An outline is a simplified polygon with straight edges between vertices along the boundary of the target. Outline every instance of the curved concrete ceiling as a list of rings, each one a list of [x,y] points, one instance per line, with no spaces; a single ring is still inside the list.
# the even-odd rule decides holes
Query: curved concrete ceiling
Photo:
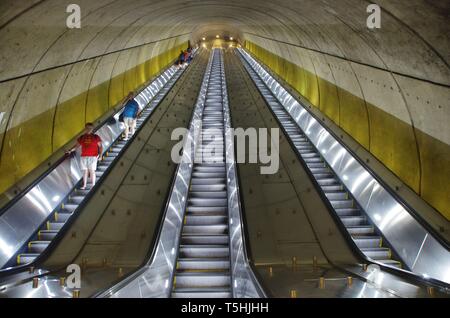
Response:
[[[87,119],[95,119],[120,100],[126,89],[117,89],[112,79],[190,39],[194,44],[204,36],[234,36],[243,44],[264,49],[265,55],[281,59],[278,64],[294,65],[307,74],[312,74],[318,91],[306,97],[324,113],[375,155],[418,193],[422,195],[434,176],[433,159],[428,158],[427,150],[447,161],[450,141],[449,121],[450,47],[448,18],[450,10],[450,1],[405,0],[401,1],[377,0],[381,8],[381,29],[369,30],[366,25],[368,1],[362,0],[183,0],[80,0],[82,29],[68,29],[66,7],[74,1],[58,0],[22,1],[4,0],[0,4],[0,125],[1,141],[0,172],[12,173],[9,184],[19,179],[77,133]],[[73,116],[58,117],[58,106],[67,101],[86,94],[84,114],[88,114],[93,93],[86,93],[105,82],[109,92],[103,97],[93,94],[97,104],[106,104],[89,115],[83,115],[69,133],[55,141],[55,126]],[[38,117],[54,109],[43,124],[45,150],[29,164],[23,163],[31,157],[22,130],[13,130]],[[395,119],[406,125],[405,132],[396,132],[388,136],[383,133],[388,127],[376,120],[368,105]],[[368,114],[363,127],[359,127],[351,113],[345,113],[343,92],[361,100],[357,110]],[[424,197],[442,212],[449,196],[448,191],[438,194],[430,190]],[[277,69],[277,73],[289,82],[288,70]],[[387,140],[386,149],[380,149],[376,138]],[[340,107],[327,105],[326,96],[335,94],[328,102],[339,103]],[[445,169],[444,176],[449,175],[448,165],[439,164]],[[422,133],[433,140],[426,143]],[[135,83],[142,82],[144,75],[135,75],[141,79]]]

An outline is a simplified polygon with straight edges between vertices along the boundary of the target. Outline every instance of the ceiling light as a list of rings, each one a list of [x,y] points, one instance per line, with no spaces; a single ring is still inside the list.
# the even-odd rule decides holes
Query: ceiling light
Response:
[[[233,39],[233,37],[230,37],[231,42]]]
[[[216,38],[219,38],[221,36],[217,35],[216,34]]]

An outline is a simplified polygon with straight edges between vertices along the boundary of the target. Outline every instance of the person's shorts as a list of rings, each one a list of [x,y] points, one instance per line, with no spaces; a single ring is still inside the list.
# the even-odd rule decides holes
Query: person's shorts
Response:
[[[98,159],[97,156],[89,156],[87,157],[81,157],[81,170],[89,170],[93,171],[97,169],[97,163]]]
[[[125,125],[129,127],[134,128],[136,127],[136,118],[126,117],[124,117],[124,121]]]

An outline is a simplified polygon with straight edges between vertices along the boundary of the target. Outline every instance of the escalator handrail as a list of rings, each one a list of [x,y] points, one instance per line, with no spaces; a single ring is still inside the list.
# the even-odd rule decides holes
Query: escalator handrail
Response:
[[[71,159],[70,155],[63,154],[62,156],[56,159],[56,161],[46,168],[44,172],[42,173],[3,206],[0,209],[0,216],[1,216],[30,191],[41,181],[46,177],[62,163],[66,160],[70,160]],[[111,114],[104,114],[105,118],[101,119],[96,125],[94,132],[98,131],[101,128],[110,120],[115,116],[123,111],[125,105],[118,106],[123,103],[118,103],[118,105],[113,108]],[[168,67],[165,68],[156,75],[150,80],[143,84],[141,88],[137,90],[136,96],[146,89],[153,81],[166,71],[172,67],[173,63],[170,63]],[[83,132],[77,134],[74,138],[61,147],[60,149],[64,149],[67,145],[73,142],[77,137],[81,136]],[[50,155],[46,160],[50,159],[54,155]],[[5,193],[11,190],[14,186],[9,189],[5,191]]]
[[[312,181],[314,187],[329,211],[344,238],[348,244],[352,247],[351,249],[356,257],[368,264],[374,264],[386,271],[417,282],[424,285],[431,285],[444,288],[450,288],[450,284],[444,282],[433,278],[425,278],[419,274],[399,268],[394,268],[372,259],[368,258],[359,248],[351,236],[337,216],[331,204],[324,194],[322,190],[301,156],[298,151],[294,151],[297,157],[300,161],[306,172]],[[279,122],[278,118],[271,107],[267,107],[281,128],[284,133],[288,138],[286,138],[293,149],[296,149],[293,143],[283,125]],[[257,89],[260,95],[264,98],[259,89]]]
[[[178,164],[176,169],[173,175],[171,180],[171,184],[168,191],[166,195],[166,202],[162,210],[159,220],[159,225],[154,237],[155,238],[151,245],[145,258],[140,267],[135,270],[128,273],[123,277],[119,279],[114,282],[107,288],[94,294],[91,298],[98,298],[107,297],[107,294],[113,294],[117,292],[146,271],[149,265],[153,263],[158,245],[161,235],[164,223],[167,213],[169,209],[170,197],[174,189],[176,180],[181,164]],[[190,127],[195,115],[195,109],[193,109],[189,123],[190,123],[188,127]],[[201,89],[199,90],[199,97],[201,93]],[[173,276],[172,279],[173,282]]]
[[[32,267],[38,268],[48,257],[60,243],[71,226],[76,220],[84,208],[89,202],[91,198],[95,195],[105,179],[103,176],[106,176],[116,165],[120,161],[119,158],[129,147],[134,141],[139,132],[145,125],[145,124],[152,116],[157,107],[155,107],[153,111],[145,120],[136,131],[134,135],[130,137],[129,141],[125,144],[116,158],[109,166],[95,185],[84,198],[81,204],[76,209],[71,217],[66,222],[64,226],[59,230],[57,235],[52,240],[45,250],[34,260],[32,262],[8,268],[0,269],[0,278],[6,277],[22,271]],[[158,94],[156,94],[147,104],[143,109],[145,109],[153,100]],[[173,66],[170,63],[170,66],[160,73],[160,75]],[[163,100],[167,95],[168,91],[158,105],[158,107]],[[122,108],[114,114],[117,115],[117,114],[124,109]],[[121,136],[119,135],[115,141]],[[173,76],[175,76],[175,72]],[[147,86],[143,90],[144,90]]]
[[[176,270],[176,262],[178,259],[180,250],[179,246],[181,241],[183,226],[185,225],[181,223],[181,227],[178,238],[178,247],[176,250],[175,262],[174,262],[172,271],[171,272],[169,280],[170,284],[170,288],[169,295],[171,295],[173,291],[173,283]],[[205,70],[205,74],[208,78],[206,86],[208,89],[211,79],[211,75],[213,62],[214,52],[212,49],[208,63]],[[192,157],[192,169],[194,168],[195,155],[198,145],[195,141],[195,146],[192,150],[193,155]],[[205,96],[201,108],[201,118],[203,115],[205,104],[207,92],[208,90],[206,89]],[[202,90],[201,86],[196,102],[196,107],[198,101],[200,98]],[[190,127],[193,123],[195,112],[194,108],[192,115]],[[183,219],[185,215],[187,207],[185,206],[184,208]],[[191,169],[191,175],[189,183],[191,184],[192,180],[192,171]],[[205,77],[202,82],[202,86],[205,81]],[[190,184],[188,188],[188,194],[189,192]],[[186,206],[188,201],[186,197]]]
[[[418,214],[413,207],[387,184],[383,179],[379,177],[377,173],[363,160],[345,143],[341,142],[340,139],[335,132],[321,122],[317,115],[310,111],[309,107],[306,107],[303,103],[296,99],[299,104],[315,119],[320,123],[322,127],[326,129],[328,133],[332,135],[339,143],[342,146],[350,153],[355,160],[364,167],[376,181],[380,183],[385,190],[394,198],[407,211],[429,232],[434,236],[438,242],[450,252],[450,242],[443,237],[440,233],[426,222],[423,217]],[[271,75],[275,79],[273,72],[270,71],[267,66],[257,59],[252,53],[244,50],[249,54],[263,67],[265,71]]]
[[[232,164],[234,164],[233,174],[236,181],[236,191],[238,208],[240,223],[239,227],[240,227],[241,236],[243,248],[243,255],[246,263],[249,267],[249,274],[251,279],[253,283],[257,288],[258,294],[262,297],[267,297],[268,293],[266,292],[266,288],[262,286],[262,285],[257,278],[255,272],[256,270],[252,261],[249,257],[247,253],[247,249],[250,249],[246,239],[247,233],[244,228],[243,211],[240,198],[241,196],[241,191],[239,186],[240,180],[237,173],[238,166],[236,162],[235,157],[237,147],[234,141],[234,135],[232,135],[230,141],[233,147],[233,158],[234,160]],[[228,118],[229,127],[224,127],[231,129],[232,119],[230,107],[228,97],[227,98]],[[225,77],[225,83],[222,84],[222,89],[225,85],[225,93],[229,96],[228,86],[226,83],[226,75]],[[224,59],[222,54],[221,59],[222,57],[223,74],[225,75]],[[231,234],[230,237],[230,248],[232,248],[231,241]],[[234,284],[231,284],[233,291],[234,289]],[[233,266],[231,266],[231,271],[233,270]],[[228,182],[227,185],[228,188]]]

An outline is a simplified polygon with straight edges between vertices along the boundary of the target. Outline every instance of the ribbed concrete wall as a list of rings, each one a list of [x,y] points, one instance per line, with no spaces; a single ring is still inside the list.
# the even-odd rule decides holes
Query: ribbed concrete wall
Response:
[[[450,135],[449,120],[450,51],[448,18],[450,7],[449,1],[403,0],[399,1],[373,0],[381,6],[381,29],[369,30],[366,26],[366,7],[371,2],[362,0],[254,0],[201,0],[139,0],[131,1],[121,0],[77,1],[82,10],[82,30],[68,30],[65,26],[65,8],[71,1],[52,0],[32,1],[18,1],[4,0],[0,5],[0,111],[4,113],[0,125],[3,134],[0,168],[2,174],[12,175],[7,183],[11,183],[78,132],[84,121],[97,118],[122,97],[124,93],[150,76],[148,69],[165,63],[148,62],[189,40],[196,41],[205,35],[226,34],[237,38],[295,88],[323,113],[351,135],[428,202],[449,218]],[[26,129],[33,122],[32,127],[43,127],[40,131]],[[38,133],[46,142],[31,138]]]
[[[0,64],[0,110],[2,117],[0,128],[0,145],[1,149],[0,162],[0,192],[4,191],[45,160],[55,151],[65,144],[82,130],[86,122],[95,121],[122,100],[129,91],[136,89],[149,80],[176,58],[180,50],[186,47],[189,36],[181,33],[173,27],[154,29],[138,20],[146,19],[123,10],[123,6],[116,1],[105,7],[106,1],[89,3],[90,11],[83,10],[82,30],[68,30],[64,22],[67,16],[65,12],[66,5],[61,1],[46,1],[17,17],[1,29],[0,36],[2,58]],[[80,4],[82,9],[88,7],[86,2]],[[15,8],[15,2],[11,2],[11,8]]]

